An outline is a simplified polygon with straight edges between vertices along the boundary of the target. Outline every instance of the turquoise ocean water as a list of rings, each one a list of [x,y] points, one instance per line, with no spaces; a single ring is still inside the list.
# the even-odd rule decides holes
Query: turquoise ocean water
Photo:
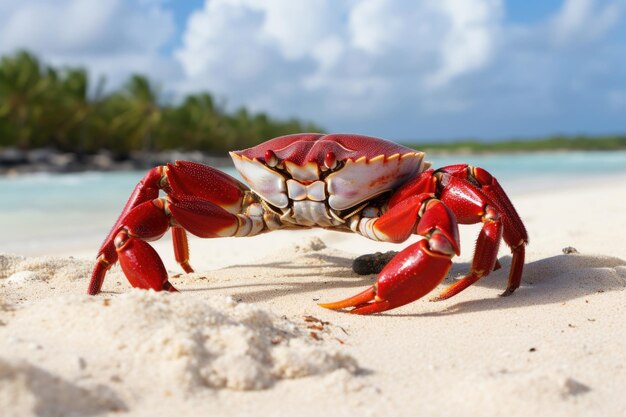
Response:
[[[112,173],[90,172],[75,174],[33,174],[10,177],[0,177],[0,185],[2,229],[0,233],[0,252],[14,253],[28,255],[59,252],[66,248],[86,247],[95,251],[117,217],[137,181],[143,176],[144,172],[133,171]],[[492,155],[463,155],[426,157],[436,167],[465,162],[485,168],[498,178],[513,199],[517,195],[548,189],[574,187],[582,182],[594,182],[601,186],[601,181],[613,177],[626,179],[626,151],[614,152],[576,152]],[[225,170],[235,176],[234,170]]]

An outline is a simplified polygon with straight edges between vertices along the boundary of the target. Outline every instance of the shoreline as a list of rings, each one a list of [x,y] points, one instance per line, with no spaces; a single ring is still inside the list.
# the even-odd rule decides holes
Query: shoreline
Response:
[[[37,173],[52,173],[56,174],[90,172],[119,172],[148,169],[158,165],[162,165],[179,160],[186,160],[210,165],[218,168],[232,165],[229,155],[218,155],[205,153],[198,151],[180,151],[176,150],[155,152],[135,151],[122,155],[107,151],[103,151],[93,154],[85,154],[66,152],[51,148],[45,148],[23,151],[14,148],[0,149],[0,176],[7,176]]]
[[[85,154],[70,152],[65,152],[52,148],[41,148],[27,151],[23,151],[16,148],[0,148],[0,177],[38,173],[49,173],[56,174],[90,172],[122,172],[147,169],[179,160],[186,160],[205,164],[218,168],[233,167],[231,157],[227,154],[211,154],[199,151],[189,151],[171,150],[154,152],[138,151],[117,155],[109,151],[102,151],[92,154]],[[422,150],[427,153],[427,158],[435,160],[439,157],[501,157],[527,155],[535,156],[540,155],[587,154],[594,154],[620,152],[626,154],[626,149],[608,150],[601,149],[589,150],[558,148],[552,149],[487,151],[458,149],[453,151],[432,149],[426,147]]]

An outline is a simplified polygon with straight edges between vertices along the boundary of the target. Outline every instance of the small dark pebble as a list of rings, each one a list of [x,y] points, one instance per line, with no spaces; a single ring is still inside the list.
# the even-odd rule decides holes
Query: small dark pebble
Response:
[[[573,247],[569,246],[564,248],[563,247],[562,252],[565,254],[577,254],[579,253],[577,249]]]
[[[378,252],[372,254],[368,254],[357,257],[353,262],[352,268],[354,272],[360,275],[378,274],[398,252],[396,251],[389,251],[384,253]]]
[[[529,349],[529,352],[536,352],[536,348],[533,347]]]

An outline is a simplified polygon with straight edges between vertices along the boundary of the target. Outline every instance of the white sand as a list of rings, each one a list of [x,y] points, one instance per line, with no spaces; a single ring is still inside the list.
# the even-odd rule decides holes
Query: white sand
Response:
[[[358,277],[349,270],[354,257],[363,253],[402,248],[395,245],[381,245],[358,236],[321,231],[279,232],[248,239],[192,240],[192,265],[200,272],[173,278],[181,294],[158,294],[130,289],[117,267],[111,271],[99,297],[84,296],[92,261],[81,259],[97,247],[71,252],[79,259],[0,257],[0,416],[138,415],[155,416],[223,415],[228,416],[346,415],[431,416],[626,416],[626,260],[626,181],[617,181],[609,187],[560,190],[538,194],[512,196],[531,236],[522,287],[512,297],[497,297],[504,288],[510,260],[505,247],[500,252],[503,268],[450,300],[436,304],[422,300],[378,316],[356,316],[320,309],[316,302],[340,300],[372,284],[374,277]],[[468,269],[477,227],[461,228],[463,251],[445,285]],[[174,275],[178,273],[167,239],[156,245]],[[575,247],[580,254],[562,254],[562,247]]]

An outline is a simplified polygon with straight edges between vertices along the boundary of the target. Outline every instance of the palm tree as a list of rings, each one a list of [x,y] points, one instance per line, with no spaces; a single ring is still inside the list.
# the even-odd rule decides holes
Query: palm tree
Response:
[[[208,93],[199,93],[201,94],[190,95],[186,97],[181,105],[174,110],[176,116],[175,121],[172,126],[176,131],[173,136],[174,142],[169,144],[175,147],[182,146],[189,149],[199,149],[211,151],[218,150],[223,142],[226,135],[226,128],[222,111],[216,107],[212,96]]]
[[[42,106],[45,110],[37,119],[37,130],[44,135],[42,141],[41,135],[36,135],[40,142],[51,144],[56,147],[64,149],[82,151],[85,145],[81,141],[84,122],[91,111],[91,105],[88,95],[88,76],[84,69],[67,68],[60,71],[50,68],[45,72],[50,84],[42,98]]]
[[[45,94],[49,89],[53,78],[45,74],[39,61],[35,56],[25,51],[20,51],[13,56],[3,57],[0,61],[0,117],[7,118],[15,132],[17,145],[22,148],[29,148],[33,139],[34,127],[38,125],[36,120],[32,120],[43,113],[42,107]]]
[[[159,103],[159,91],[145,76],[135,74],[129,80],[124,87],[123,91],[116,96],[112,98],[121,111],[113,120],[113,125],[128,131],[128,137],[131,148],[146,150],[151,150],[153,146],[153,135],[155,131],[159,126],[162,118],[162,109]]]

